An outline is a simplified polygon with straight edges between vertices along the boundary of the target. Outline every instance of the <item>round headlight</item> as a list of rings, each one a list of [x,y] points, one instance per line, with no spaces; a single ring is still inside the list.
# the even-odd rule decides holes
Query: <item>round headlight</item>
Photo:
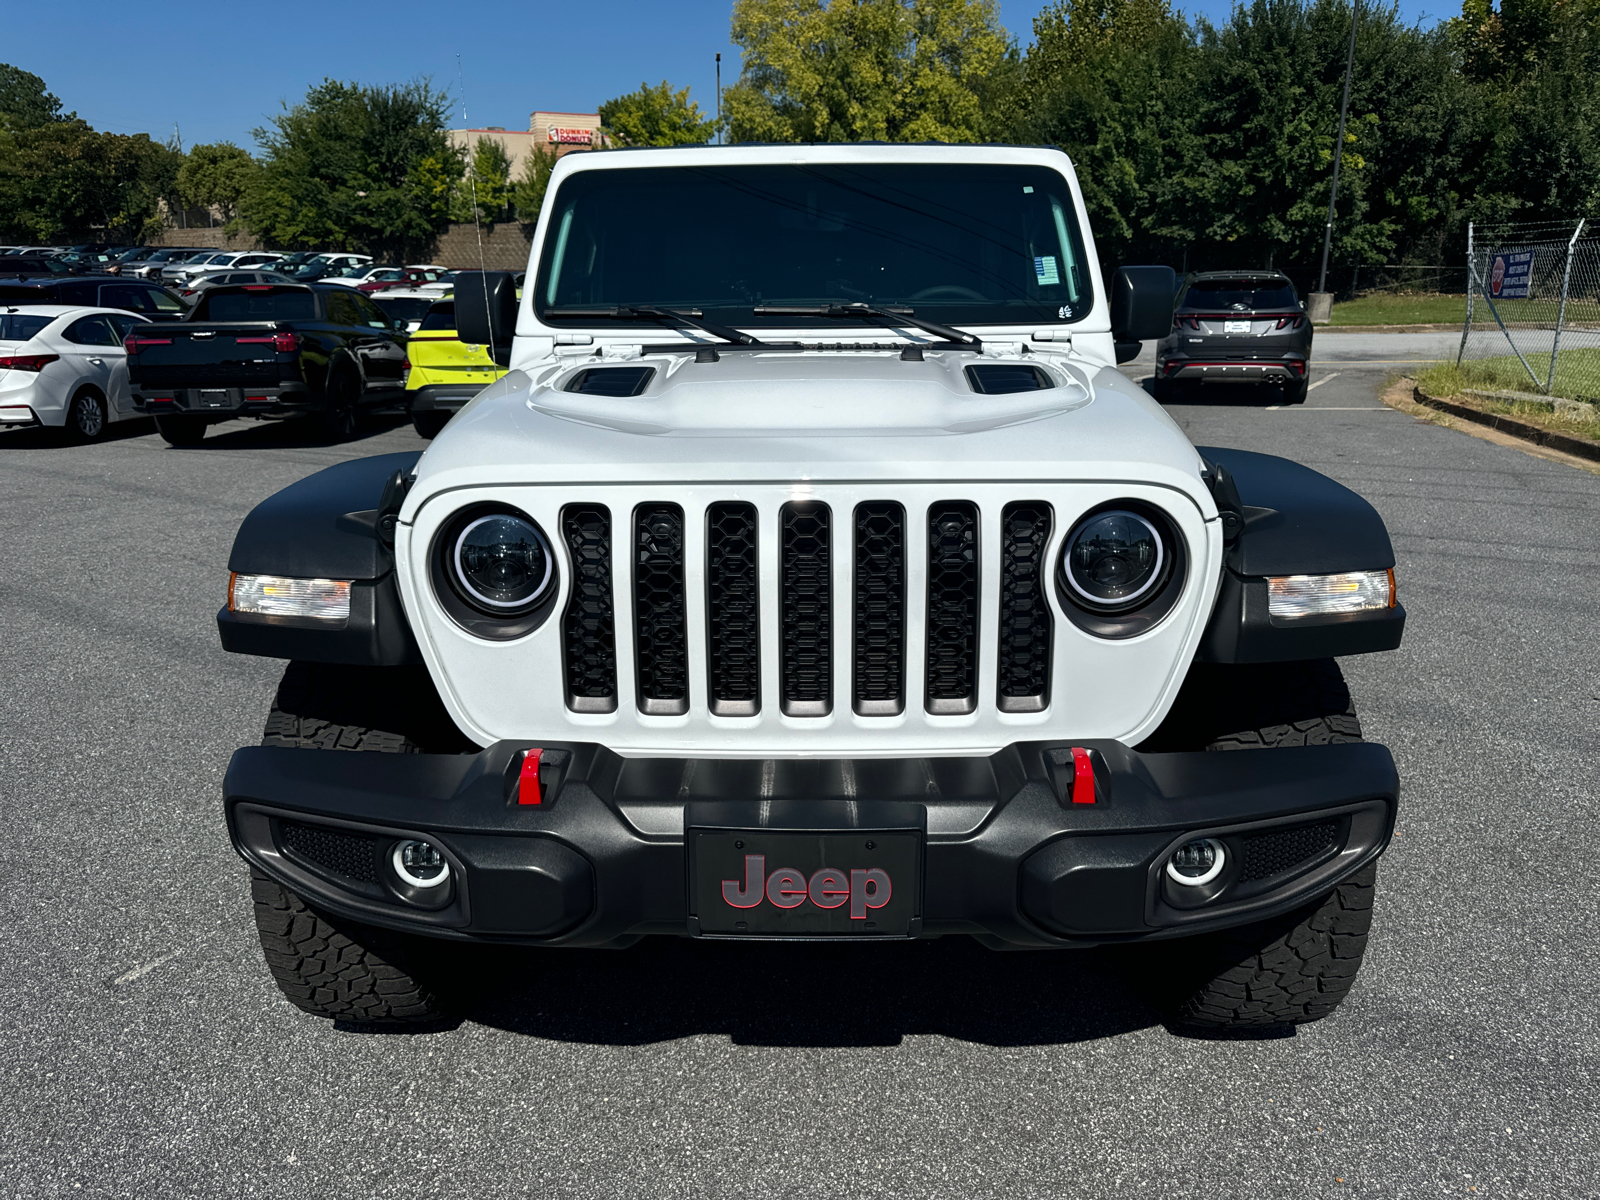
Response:
[[[492,613],[510,616],[530,608],[543,596],[554,578],[554,557],[542,532],[530,520],[511,513],[494,513],[475,518],[462,528],[450,550],[450,564],[454,579],[468,599]]]
[[[1151,521],[1133,511],[1111,510],[1097,513],[1081,522],[1068,538],[1063,557],[1062,574],[1073,595],[1087,607],[1107,611],[1133,607],[1150,596],[1163,578],[1170,556],[1160,532]]]

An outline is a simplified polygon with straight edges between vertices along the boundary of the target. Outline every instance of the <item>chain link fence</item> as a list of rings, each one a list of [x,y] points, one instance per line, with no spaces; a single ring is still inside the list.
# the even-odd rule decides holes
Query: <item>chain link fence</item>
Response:
[[[1579,220],[1572,221],[1468,226],[1468,307],[1456,362],[1487,387],[1600,402],[1600,224]]]

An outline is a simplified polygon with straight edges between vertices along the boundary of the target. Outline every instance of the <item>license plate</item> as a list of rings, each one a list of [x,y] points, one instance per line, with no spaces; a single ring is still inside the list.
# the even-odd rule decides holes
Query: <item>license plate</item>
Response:
[[[829,833],[691,830],[690,890],[701,933],[722,936],[797,937],[908,937],[920,903],[921,834],[911,832],[871,832]]]
[[[1248,321],[1224,321],[1224,334],[1248,334],[1251,330],[1251,323]]]

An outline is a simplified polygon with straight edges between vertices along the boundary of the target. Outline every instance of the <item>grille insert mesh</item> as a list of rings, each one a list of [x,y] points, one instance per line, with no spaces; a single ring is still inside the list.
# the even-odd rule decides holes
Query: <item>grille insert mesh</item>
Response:
[[[302,858],[332,873],[363,883],[376,884],[379,880],[374,838],[334,829],[285,821],[281,826],[281,836],[284,847]]]
[[[634,514],[634,575],[635,631],[639,706],[643,712],[680,715],[688,709],[687,635],[684,572],[684,511],[674,503],[641,504]]]
[[[760,709],[759,569],[757,554],[757,514],[754,505],[742,502],[712,503],[707,512],[707,605],[709,630],[708,663],[712,711],[718,715],[755,715]]]
[[[1244,836],[1240,840],[1240,883],[1268,878],[1290,870],[1329,849],[1336,839],[1340,821],[1330,820]]]
[[[928,518],[929,555],[927,605],[927,709],[933,713],[966,713],[975,708],[978,655],[979,573],[978,512],[970,502],[948,501],[931,505]]]
[[[565,670],[569,707],[580,712],[613,712],[618,701],[611,558],[612,538],[609,509],[600,505],[570,505],[562,511],[562,532],[571,558],[573,573],[572,590],[563,620]]]
[[[799,716],[822,716],[831,711],[831,511],[825,503],[807,501],[786,503],[781,510],[780,638],[781,642],[781,690],[785,714]]]
[[[864,715],[894,715],[902,711],[904,685],[905,596],[905,518],[903,506],[890,500],[859,503],[855,510],[854,675],[854,710]]]
[[[998,676],[998,705],[1002,711],[1041,711],[1049,702],[1052,619],[1044,591],[1044,559],[1052,525],[1051,507],[1042,501],[1008,503],[1002,511],[1002,543],[1000,549]]]

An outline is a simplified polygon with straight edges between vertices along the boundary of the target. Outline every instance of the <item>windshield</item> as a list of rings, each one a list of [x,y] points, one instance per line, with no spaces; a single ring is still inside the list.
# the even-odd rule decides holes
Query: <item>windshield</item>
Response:
[[[1294,289],[1287,281],[1218,280],[1197,280],[1191,284],[1181,306],[1186,309],[1215,310],[1227,309],[1252,310],[1295,308],[1298,304]]]
[[[28,341],[37,335],[53,321],[56,317],[14,313],[0,313],[0,341]]]
[[[635,168],[582,171],[565,181],[556,196],[536,279],[536,312],[553,324],[582,324],[583,317],[547,318],[546,308],[649,305],[700,310],[707,319],[744,325],[811,324],[805,317],[752,315],[755,306],[855,303],[908,306],[927,320],[964,323],[1071,322],[1086,316],[1093,300],[1083,244],[1065,177],[1045,167],[972,164],[830,164]]]
[[[428,311],[432,304],[431,300],[424,298],[402,298],[384,297],[380,294],[374,298],[379,307],[394,320],[408,322],[421,319]]]

